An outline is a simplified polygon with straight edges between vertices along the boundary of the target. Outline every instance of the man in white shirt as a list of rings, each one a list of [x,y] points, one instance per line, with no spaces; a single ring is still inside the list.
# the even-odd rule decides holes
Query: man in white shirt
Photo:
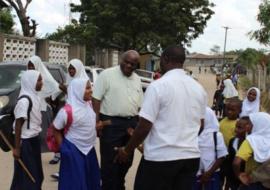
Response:
[[[133,150],[131,156],[128,162],[122,164],[116,163],[113,160],[117,152],[113,148],[117,146],[125,146],[130,137],[128,133],[128,130],[136,127],[138,119],[138,112],[142,102],[143,95],[141,83],[140,79],[134,71],[137,67],[139,62],[139,54],[133,50],[129,50],[122,55],[122,59],[120,65],[115,67],[104,70],[99,76],[94,86],[93,97],[93,104],[97,117],[97,128],[100,135],[101,170],[102,186],[102,190],[125,190],[125,176],[132,164],[133,156]],[[99,121],[104,120],[111,120],[112,124],[103,128],[100,128]]]
[[[198,145],[198,135],[201,124],[201,120],[204,116],[207,103],[207,96],[205,91],[202,86],[191,77],[187,75],[183,69],[183,65],[185,58],[185,51],[182,47],[172,46],[164,50],[161,56],[160,64],[163,75],[159,80],[155,81],[147,88],[141,110],[139,114],[139,123],[126,147],[118,148],[118,154],[116,158],[120,163],[126,162],[133,150],[144,141],[144,153],[137,172],[134,189],[137,190],[147,190],[151,189],[160,190],[178,190],[180,189],[191,190],[193,181],[199,166],[199,161],[200,153]]]

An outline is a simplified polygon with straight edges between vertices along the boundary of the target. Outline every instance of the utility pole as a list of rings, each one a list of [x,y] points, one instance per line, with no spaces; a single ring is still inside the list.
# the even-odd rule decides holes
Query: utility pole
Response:
[[[71,8],[70,6],[72,2],[72,0],[70,0],[69,3],[69,23],[70,25],[72,21],[72,17]]]
[[[226,49],[227,37],[227,33],[229,29],[232,29],[227,26],[222,27],[225,29],[225,38],[224,45],[223,60],[222,68],[221,73],[223,77],[223,71],[225,64],[225,57]]]

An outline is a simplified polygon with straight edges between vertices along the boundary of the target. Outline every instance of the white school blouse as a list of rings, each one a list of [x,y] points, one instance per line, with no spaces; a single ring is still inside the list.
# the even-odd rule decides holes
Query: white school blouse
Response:
[[[15,119],[22,118],[26,119],[25,120],[22,127],[21,132],[21,137],[22,139],[26,139],[38,136],[39,134],[42,130],[41,125],[42,121],[41,116],[41,108],[40,104],[38,105],[36,101],[35,105],[33,101],[33,104],[32,109],[30,113],[30,118],[29,129],[27,129],[27,113],[29,105],[29,100],[26,98],[21,98],[17,103],[14,110]],[[14,128],[15,126],[15,124],[16,120],[14,123]]]
[[[152,82],[146,91],[143,104],[139,115],[154,124],[153,125],[144,143],[144,159],[151,161],[170,161],[183,159],[200,158],[200,153],[198,145],[198,134],[201,122],[200,121],[205,116],[205,108],[207,104],[207,96],[205,91],[202,86],[191,77],[185,74],[184,70],[180,69],[173,69],[167,73],[158,80]]]
[[[66,139],[72,143],[86,156],[95,144],[96,142],[96,131],[95,127],[96,123],[96,116],[93,110],[92,110],[89,105],[89,109],[91,109],[91,113],[87,119],[86,121],[80,122],[84,124],[77,126],[73,124],[72,123],[69,129],[69,130],[65,136]],[[58,113],[56,117],[53,122],[55,128],[59,130],[63,129],[67,122],[67,115],[66,111],[62,108]]]
[[[216,145],[217,152],[215,152],[214,137],[213,132],[210,132],[206,134],[201,133],[204,135],[203,136],[199,136],[199,147],[201,152],[200,163],[199,169],[197,175],[199,175],[203,172],[205,172],[209,170],[213,165],[216,160],[216,155],[218,159],[219,158],[226,156],[228,153],[224,140],[223,135],[219,132],[217,132],[217,147]],[[202,142],[204,145],[207,144],[209,145],[204,147],[200,146],[200,142]]]

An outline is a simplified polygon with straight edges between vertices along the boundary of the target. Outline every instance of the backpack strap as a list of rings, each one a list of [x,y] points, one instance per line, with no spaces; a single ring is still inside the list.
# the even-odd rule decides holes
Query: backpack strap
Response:
[[[68,131],[73,121],[72,109],[71,105],[67,104],[62,108],[66,111],[67,115],[67,122],[64,128],[64,133],[65,135]]]
[[[21,96],[16,100],[18,101],[23,98],[24,98],[28,99],[29,103],[28,109],[27,112],[27,129],[30,129],[30,113],[32,109],[33,104],[31,98],[27,95],[23,95]]]
[[[218,157],[217,152],[217,132],[214,132],[213,135],[214,140],[215,154],[215,159],[217,160]]]

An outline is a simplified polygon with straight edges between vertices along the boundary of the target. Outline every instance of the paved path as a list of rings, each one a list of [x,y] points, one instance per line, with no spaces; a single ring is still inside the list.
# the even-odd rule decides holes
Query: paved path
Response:
[[[13,159],[10,153],[3,153],[1,149],[0,152],[0,189],[3,190],[7,190],[9,189],[12,178],[13,170]],[[53,153],[44,153],[46,154],[42,154],[43,166],[45,179],[44,180],[43,186],[43,190],[57,190],[57,182],[56,182],[49,177],[51,176],[49,175],[59,170],[58,169],[59,165],[50,165],[48,164],[49,160],[53,157]],[[187,68],[191,70],[192,70],[195,76],[202,85],[203,85],[207,92],[209,97],[208,100],[209,100],[209,104],[210,106],[212,102],[212,98],[215,91],[215,77],[214,75],[210,73],[206,73],[206,75],[203,71],[201,74],[198,74],[198,68],[193,67],[195,68]],[[135,154],[135,159],[134,159],[132,168],[130,169],[126,179],[126,182],[127,190],[132,190],[136,172],[137,166],[138,166],[141,155],[137,150]],[[98,146],[97,149],[98,151]]]

